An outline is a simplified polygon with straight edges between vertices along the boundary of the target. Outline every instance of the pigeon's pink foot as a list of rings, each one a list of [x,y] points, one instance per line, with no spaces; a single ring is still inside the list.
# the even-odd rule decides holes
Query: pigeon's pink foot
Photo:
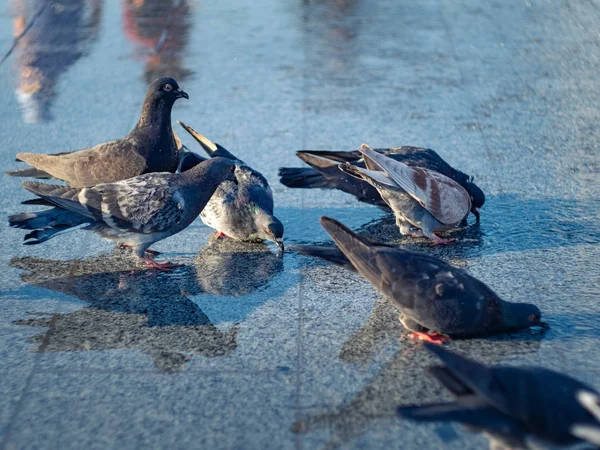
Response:
[[[160,254],[160,252],[150,249],[146,249],[145,251],[146,253],[151,255],[155,255],[155,256]],[[127,249],[131,248],[131,246],[127,244],[123,243],[120,243],[118,246],[119,249]]]
[[[228,238],[230,236],[228,236],[224,233],[220,231],[219,232],[215,232],[215,234],[214,234],[216,239]]]
[[[441,245],[449,244],[455,241],[457,239],[453,238],[449,239],[444,239],[434,235],[433,240],[434,238],[434,242],[430,244],[430,246],[434,246]]]
[[[418,332],[414,332],[410,334],[411,338],[417,339],[440,345],[450,340],[449,336],[442,335],[435,333],[430,333],[432,334]]]
[[[177,265],[167,262],[160,263],[151,258],[147,256],[143,258],[145,265],[144,267],[149,268],[154,268],[161,271],[168,271],[173,268],[177,267]]]

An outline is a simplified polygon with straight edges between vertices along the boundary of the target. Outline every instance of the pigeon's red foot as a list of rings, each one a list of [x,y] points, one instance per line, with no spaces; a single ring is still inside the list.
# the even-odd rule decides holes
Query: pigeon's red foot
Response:
[[[168,271],[173,268],[177,267],[177,265],[167,262],[160,263],[153,259],[147,256],[142,260],[145,262],[144,268],[154,268],[161,271]]]
[[[121,243],[117,245],[119,249],[128,249],[132,247],[129,244]],[[150,249],[146,249],[145,251],[146,253],[151,255],[155,255],[155,256],[160,254],[160,252]]]
[[[430,246],[434,246],[441,245],[449,244],[455,241],[457,239],[453,238],[449,239],[444,239],[434,235],[434,242],[430,244]]]
[[[220,231],[215,233],[215,238],[218,239],[227,238],[228,236],[224,233]]]
[[[411,338],[417,339],[425,341],[436,344],[443,344],[451,339],[449,336],[442,335],[435,333],[430,333],[432,334],[418,332],[414,332],[410,334]]]

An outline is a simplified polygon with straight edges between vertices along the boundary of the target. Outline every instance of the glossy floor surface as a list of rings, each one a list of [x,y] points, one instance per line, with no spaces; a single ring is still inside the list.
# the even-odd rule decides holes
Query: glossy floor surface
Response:
[[[552,328],[546,332],[528,331],[509,336],[453,342],[448,347],[487,363],[534,364],[568,373],[600,389],[600,156],[598,131],[600,95],[600,4],[596,1],[452,1],[342,0],[320,1],[54,0],[11,0],[0,5],[0,52],[5,52],[35,14],[38,19],[0,69],[0,154],[3,170],[19,167],[13,156],[22,151],[49,153],[78,149],[125,135],[135,123],[148,82],[159,75],[173,75],[191,99],[177,102],[172,116],[189,124],[263,172],[273,187],[278,217],[285,223],[287,245],[328,241],[317,220],[326,214],[371,237],[436,255],[470,271],[508,300],[536,303]],[[210,230],[198,220],[185,231],[156,245],[164,258],[184,264],[172,273],[132,272],[129,257],[91,233],[75,232],[36,246],[22,246],[23,232],[6,226],[7,215],[26,209],[18,203],[29,197],[16,179],[3,176],[0,191],[0,290],[0,449],[140,448],[269,449],[486,449],[487,439],[448,424],[415,425],[395,417],[396,405],[448,399],[446,392],[425,371],[435,360],[407,338],[391,305],[358,275],[288,252],[281,257],[274,246],[209,241]],[[277,167],[302,165],[293,152],[299,149],[356,149],[363,141],[374,147],[416,145],[434,148],[450,163],[472,175],[488,195],[480,223],[455,232],[456,244],[437,248],[399,236],[392,220],[380,211],[339,192],[287,189],[278,183]],[[189,148],[200,150],[182,130],[181,135]]]

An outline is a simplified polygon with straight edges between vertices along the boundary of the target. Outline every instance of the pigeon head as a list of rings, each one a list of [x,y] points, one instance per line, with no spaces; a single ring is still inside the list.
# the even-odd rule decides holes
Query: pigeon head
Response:
[[[275,242],[283,252],[284,248],[283,238],[284,230],[283,224],[275,217],[269,214],[267,214],[261,211],[257,214],[256,221],[256,225],[258,229],[258,233],[262,239]]]
[[[176,80],[169,77],[161,77],[152,82],[149,87],[146,96],[146,100],[151,99],[155,101],[159,100],[171,106],[177,99],[182,98],[190,99],[189,98],[188,94],[184,91],[180,89]]]
[[[167,77],[162,77],[153,81],[148,88],[145,98],[140,118],[136,127],[133,132],[138,131],[145,133],[165,132],[166,127],[171,131],[171,109],[176,100],[180,98],[184,98],[189,99],[188,94],[180,89],[178,83],[173,78]]]
[[[534,326],[538,326],[544,328],[550,328],[546,323],[541,321],[541,313],[538,307],[534,305],[525,303],[517,303],[503,302],[502,309],[502,327],[506,329],[511,329],[515,330],[528,328]]]
[[[484,205],[485,201],[485,195],[481,189],[474,183],[472,177],[469,181],[464,184],[464,186],[468,193],[471,199],[472,206],[471,210],[479,221],[479,209]]]

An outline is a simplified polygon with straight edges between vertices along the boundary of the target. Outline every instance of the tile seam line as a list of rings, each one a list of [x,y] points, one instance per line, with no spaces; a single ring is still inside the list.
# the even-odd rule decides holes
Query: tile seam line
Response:
[[[301,381],[301,368],[303,357],[303,301],[305,286],[305,277],[302,277],[298,292],[298,301],[297,306],[298,314],[297,337],[296,371],[295,376],[295,394],[294,421],[299,422],[301,413],[301,394],[302,390]],[[307,68],[308,38],[306,25],[302,27],[302,57],[303,61],[302,80],[301,123],[302,129],[301,134],[302,144],[302,148],[306,148],[307,120],[306,114],[307,98]],[[297,450],[303,450],[302,438],[298,433],[294,437],[294,445]],[[301,188],[300,193],[300,207],[303,211],[305,207],[305,192]],[[304,6],[302,11],[303,15],[302,25],[305,25],[308,19],[308,13]]]

